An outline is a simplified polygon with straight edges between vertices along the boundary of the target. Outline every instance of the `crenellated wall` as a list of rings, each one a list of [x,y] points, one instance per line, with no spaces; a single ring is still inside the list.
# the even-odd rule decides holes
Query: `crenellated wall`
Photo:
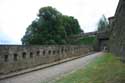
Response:
[[[87,46],[70,45],[52,45],[44,46],[46,45],[42,46],[31,46],[15,45],[0,45],[0,75],[5,74],[12,72],[19,71],[25,69],[31,68],[39,65],[46,64],[61,60],[72,57],[83,55],[88,53],[89,52],[93,50],[91,47]]]

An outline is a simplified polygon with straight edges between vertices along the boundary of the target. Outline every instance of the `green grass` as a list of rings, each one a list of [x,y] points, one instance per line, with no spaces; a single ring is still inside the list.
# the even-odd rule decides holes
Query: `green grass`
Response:
[[[92,61],[89,65],[88,64],[86,68],[82,69],[79,70],[73,73],[63,77],[58,80],[55,81],[55,83],[125,83],[125,64],[121,63],[118,57],[116,57],[111,54],[106,54],[103,56],[98,58],[94,61]]]

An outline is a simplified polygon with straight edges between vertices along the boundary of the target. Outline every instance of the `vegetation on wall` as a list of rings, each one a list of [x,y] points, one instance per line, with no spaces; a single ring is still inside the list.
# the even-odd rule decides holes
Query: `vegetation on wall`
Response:
[[[85,37],[79,40],[77,43],[84,45],[94,45],[96,41],[96,37],[95,36],[91,36],[89,37]]]
[[[70,16],[62,15],[60,12],[53,8],[49,6],[48,7],[44,7],[39,10],[39,12],[38,17],[32,22],[33,23],[29,25],[25,33],[25,34],[21,40],[23,45],[44,45],[59,44],[59,45],[62,44],[72,44],[67,38],[72,35],[81,34],[79,33],[83,32],[80,27],[78,21],[74,17]]]

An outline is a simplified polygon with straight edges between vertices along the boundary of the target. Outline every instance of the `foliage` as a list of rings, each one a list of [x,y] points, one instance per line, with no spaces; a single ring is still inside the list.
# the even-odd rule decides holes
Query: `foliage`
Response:
[[[114,56],[111,54],[106,54],[103,56],[99,57],[94,61],[93,61],[89,64],[88,64],[86,68],[81,69],[73,73],[63,77],[63,78],[58,79],[60,80],[54,80],[57,81],[52,83],[124,83],[125,81],[125,64],[120,62],[119,58]]]
[[[98,31],[104,31],[108,29],[109,25],[109,24],[105,16],[103,15],[99,21],[98,26]]]
[[[22,42],[22,44],[27,45],[35,45],[33,44],[41,45],[46,44],[44,45],[48,44],[46,45],[55,44],[70,44],[70,43],[67,38],[71,35],[80,34],[82,30],[80,28],[78,21],[74,17],[62,15],[60,12],[53,8],[49,6],[47,7],[41,8],[39,11],[39,13],[37,19],[33,21],[31,25],[29,25],[27,29],[25,34],[21,40]]]
[[[79,42],[79,44],[88,45],[93,45],[96,41],[96,37],[94,36],[90,36],[92,37],[85,37],[81,39],[77,42]]]

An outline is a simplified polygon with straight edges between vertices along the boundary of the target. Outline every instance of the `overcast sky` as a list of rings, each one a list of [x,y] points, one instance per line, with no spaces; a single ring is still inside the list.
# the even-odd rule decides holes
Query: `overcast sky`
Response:
[[[38,12],[38,11],[41,7],[50,6],[54,7],[55,8],[63,14],[66,15],[73,16],[78,19],[80,25],[82,29],[86,32],[88,32],[96,30],[98,21],[103,14],[108,18],[109,17],[114,15],[117,5],[119,0],[0,0],[0,44],[4,43],[5,44],[21,44],[21,39],[25,33],[26,29],[37,16]]]

